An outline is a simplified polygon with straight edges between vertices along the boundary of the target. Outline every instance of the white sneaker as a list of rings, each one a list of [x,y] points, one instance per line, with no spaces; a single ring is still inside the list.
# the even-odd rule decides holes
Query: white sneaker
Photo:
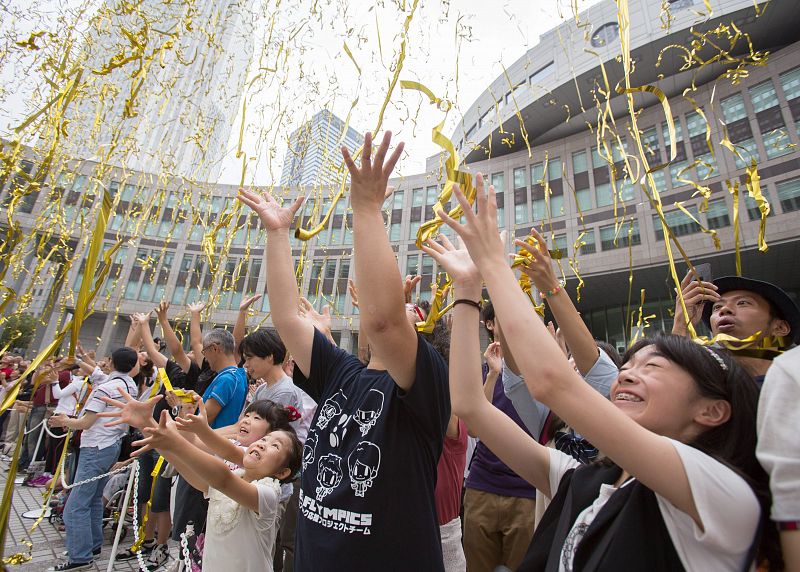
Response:
[[[169,559],[169,550],[166,544],[156,545],[154,549],[151,551],[146,560],[146,566],[148,570],[153,571],[164,565]]]

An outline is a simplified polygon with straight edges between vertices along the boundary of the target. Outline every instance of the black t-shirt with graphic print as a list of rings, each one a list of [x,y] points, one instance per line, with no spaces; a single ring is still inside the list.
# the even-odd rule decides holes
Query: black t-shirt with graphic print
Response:
[[[367,369],[356,357],[340,349],[315,329],[310,374],[307,379],[295,366],[293,382],[319,403],[303,451],[303,466],[295,554],[295,569],[301,572],[334,570],[371,571],[382,569],[432,571],[444,570],[434,497],[437,469],[450,412],[447,366],[439,354],[422,337],[418,337],[415,382],[409,392],[400,389],[387,372]]]

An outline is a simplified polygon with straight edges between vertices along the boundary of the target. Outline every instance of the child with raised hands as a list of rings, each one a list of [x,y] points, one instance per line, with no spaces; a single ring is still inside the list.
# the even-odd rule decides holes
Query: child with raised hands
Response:
[[[776,566],[780,557],[769,551],[774,532],[765,519],[769,500],[765,477],[755,458],[755,409],[758,391],[753,381],[727,353],[698,345],[684,338],[663,336],[638,342],[628,352],[608,400],[586,384],[574,370],[531,307],[508,264],[504,245],[498,237],[494,189],[484,192],[482,176],[477,177],[477,214],[458,189],[454,194],[466,212],[464,225],[440,212],[443,220],[459,234],[465,247],[429,243],[425,250],[451,275],[457,298],[478,301],[484,279],[507,338],[530,392],[604,453],[606,461],[583,465],[565,453],[542,446],[490,405],[482,393],[477,310],[469,303],[454,306],[450,367],[451,398],[454,412],[465,421],[470,429],[514,470],[552,500],[534,536],[520,570],[749,570],[757,552]]]
[[[141,446],[137,454],[156,448],[190,484],[208,495],[209,504],[203,565],[203,571],[215,572],[227,569],[248,572],[272,572],[272,552],[277,531],[276,516],[280,492],[280,482],[290,479],[300,468],[302,448],[293,431],[284,429],[271,432],[250,445],[242,457],[241,468],[233,471],[221,460],[193,445],[179,432],[177,423],[171,420],[167,411],[163,411],[158,424],[152,418],[152,411],[161,395],[141,403],[123,393],[124,401],[108,399],[107,403],[121,410],[102,416],[117,418],[108,425],[127,423],[141,429],[146,438],[135,444]]]
[[[187,439],[197,446],[224,459],[231,469],[236,469],[242,466],[243,460],[250,446],[273,431],[288,430],[294,431],[290,423],[300,418],[300,414],[292,407],[287,408],[270,400],[258,400],[249,405],[236,425],[216,430],[209,426],[204,404],[199,397],[195,401],[198,408],[196,414],[189,413],[174,418],[177,427]]]

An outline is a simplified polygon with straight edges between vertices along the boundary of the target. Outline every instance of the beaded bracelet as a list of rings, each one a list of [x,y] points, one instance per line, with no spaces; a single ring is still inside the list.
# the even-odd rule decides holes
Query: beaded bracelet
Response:
[[[545,292],[540,292],[540,295],[542,299],[546,299],[556,295],[557,294],[563,290],[563,284],[559,283],[556,287],[552,289]]]

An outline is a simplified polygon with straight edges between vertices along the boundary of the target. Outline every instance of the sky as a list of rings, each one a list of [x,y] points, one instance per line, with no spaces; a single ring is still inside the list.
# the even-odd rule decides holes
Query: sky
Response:
[[[342,0],[277,1],[277,11],[272,0],[255,0],[259,20],[254,59],[248,78],[247,108],[242,149],[247,156],[247,182],[258,184],[278,183],[288,135],[323,106],[345,119],[355,99],[349,124],[360,131],[373,130],[397,63],[404,19],[414,0],[388,0],[349,2]],[[396,172],[403,174],[423,173],[426,159],[440,150],[431,140],[431,129],[445,119],[444,133],[449,136],[462,115],[485,88],[509,66],[539,42],[539,36],[572,16],[574,3],[582,11],[599,0],[420,0],[406,36],[406,54],[399,80],[416,80],[455,105],[446,115],[419,93],[395,88],[384,116],[383,129],[392,129],[396,139],[406,141],[406,151]],[[35,74],[27,75],[23,63],[0,68],[0,134],[5,134],[25,116]],[[30,21],[20,20],[13,25],[18,33],[45,27],[65,7],[96,3],[102,0],[36,0],[37,14]],[[242,160],[235,157],[242,117],[241,111],[233,123],[219,182],[238,183],[242,172]],[[283,62],[277,72],[266,78],[262,70],[275,60]],[[26,0],[10,0],[0,11],[29,4]],[[347,43],[355,64],[343,49]]]

